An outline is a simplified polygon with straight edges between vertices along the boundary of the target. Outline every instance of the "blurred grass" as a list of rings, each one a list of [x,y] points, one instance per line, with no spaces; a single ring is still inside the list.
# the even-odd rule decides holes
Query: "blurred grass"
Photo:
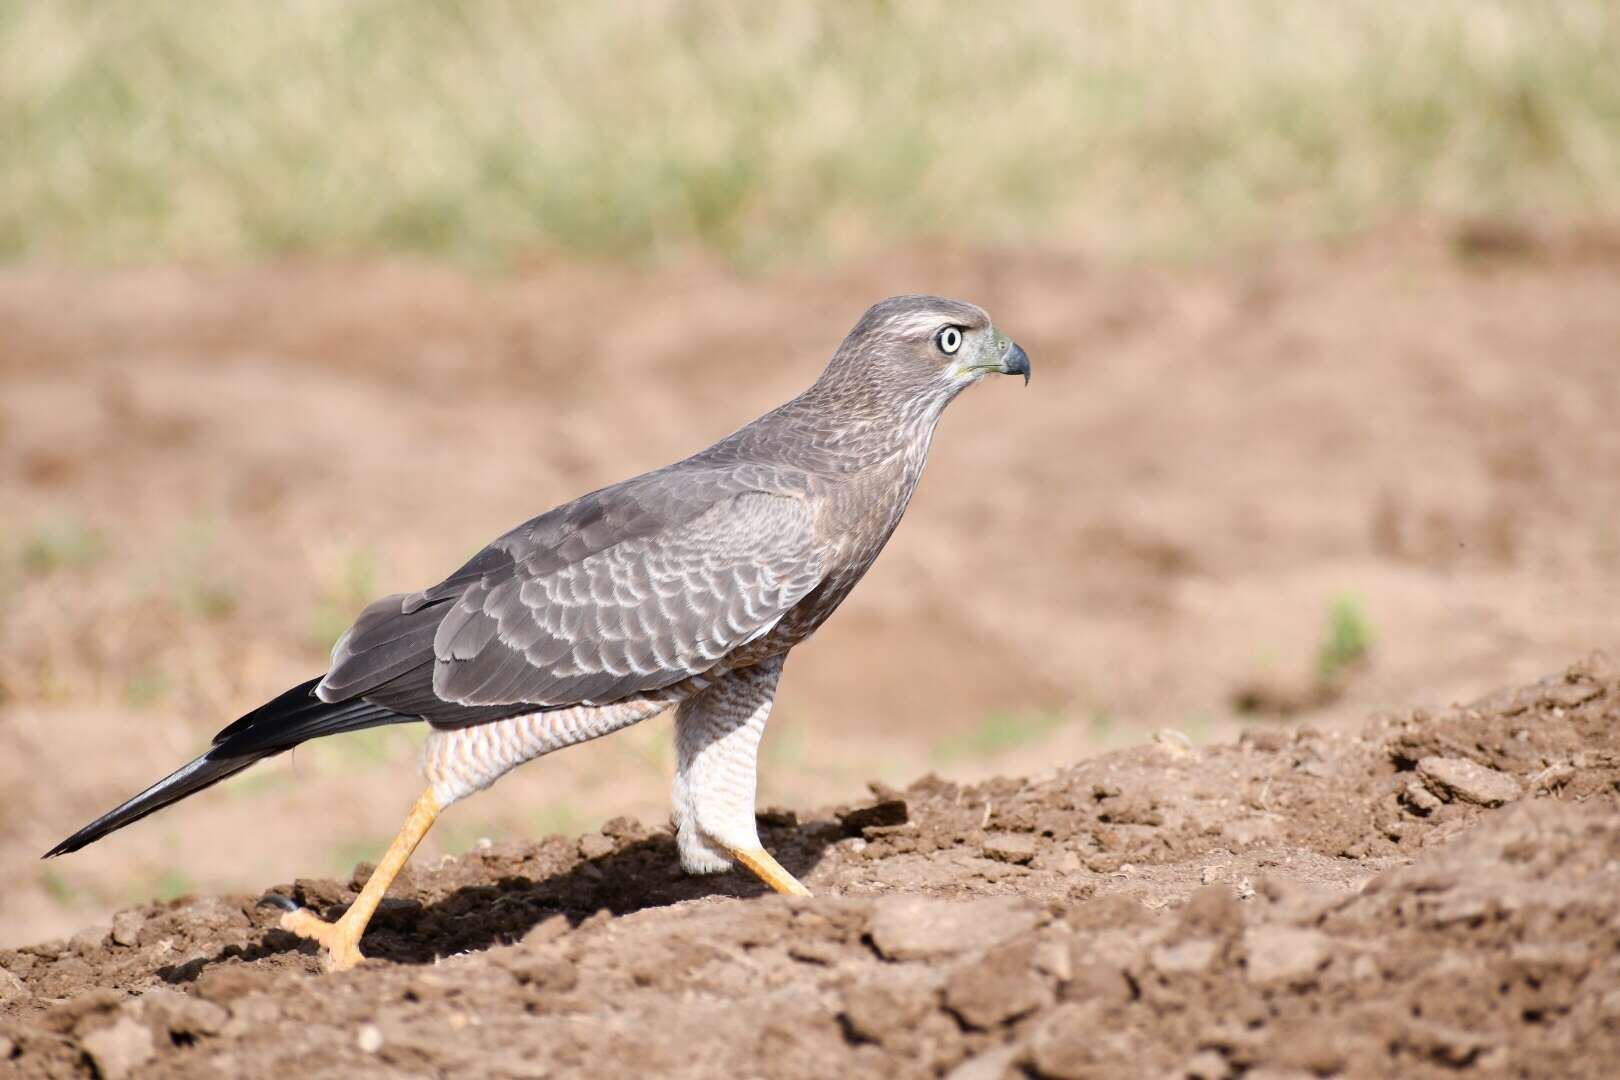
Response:
[[[961,733],[939,740],[932,749],[930,756],[936,763],[945,764],[965,760],[976,760],[993,757],[1044,738],[1064,722],[1064,716],[1054,711],[1016,712],[997,710],[988,714],[971,728]]]
[[[994,245],[1032,239],[1119,255],[1188,254],[1260,238],[1333,235],[1409,213],[1464,217],[1612,215],[1620,205],[1620,10],[1609,0],[1288,3],[1282,0],[1035,3],[858,2],[780,7],[702,0],[610,5],[374,1],[180,4],[0,0],[0,257],[100,261],[405,252],[496,264],[555,253],[642,258],[700,250],[741,263],[824,257],[931,239]]]

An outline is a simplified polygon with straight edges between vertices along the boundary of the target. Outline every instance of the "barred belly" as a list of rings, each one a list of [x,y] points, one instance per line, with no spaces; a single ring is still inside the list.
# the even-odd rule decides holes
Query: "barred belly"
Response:
[[[663,712],[708,686],[709,680],[698,677],[659,691],[603,706],[574,706],[518,716],[464,728],[431,730],[423,749],[422,771],[442,808],[486,788],[512,769],[537,757],[614,732]]]

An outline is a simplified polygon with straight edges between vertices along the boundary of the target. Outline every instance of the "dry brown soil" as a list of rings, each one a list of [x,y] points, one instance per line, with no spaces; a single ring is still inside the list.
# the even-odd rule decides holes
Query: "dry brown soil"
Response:
[[[588,835],[495,845],[409,874],[363,943],[373,959],[353,973],[325,976],[308,945],[275,928],[276,914],[243,894],[147,904],[67,939],[0,953],[0,1059],[22,1076],[598,1076],[1169,1077],[1612,1077],[1620,1035],[1620,676],[1596,657],[1558,676],[1433,714],[1419,710],[1373,718],[1359,734],[1256,729],[1236,743],[1189,749],[1175,738],[1063,767],[1042,777],[961,785],[930,777],[850,807],[762,814],[766,843],[817,892],[810,900],[778,898],[737,874],[694,880],[677,874],[671,835],[624,818]],[[370,868],[360,865],[350,881],[298,880],[275,890],[336,914]]]
[[[224,723],[321,667],[333,636],[370,596],[429,584],[502,529],[582,491],[685,455],[803,387],[867,302],[898,290],[936,291],[978,299],[1035,359],[1030,388],[999,379],[953,405],[908,518],[852,601],[789,664],[765,749],[763,799],[800,808],[849,798],[869,777],[900,785],[932,769],[957,781],[1026,773],[1177,728],[1199,743],[1238,735],[1244,696],[1325,727],[1353,726],[1375,709],[1460,701],[1620,645],[1620,244],[1612,234],[1526,235],[1411,228],[1335,250],[1306,249],[1191,268],[1119,268],[1027,253],[913,253],[840,269],[751,278],[701,266],[653,273],[539,264],[496,279],[413,265],[0,270],[0,768],[10,811],[0,818],[0,946],[65,934],[151,896],[246,890],[268,880],[337,873],[380,850],[415,796],[415,733],[400,728],[305,746],[71,859],[41,865],[36,856],[80,824],[195,754]],[[451,813],[428,839],[428,857],[465,851],[476,841],[583,831],[619,814],[657,821],[667,805],[670,741],[660,721],[536,765]],[[1374,634],[1372,653],[1332,694],[1318,694],[1311,672],[1334,602],[1352,595]]]
[[[542,263],[496,278],[412,265],[0,270],[0,920],[8,1064],[21,1071],[232,1073],[450,1073],[925,1074],[949,1068],[1097,1075],[1591,1074],[1616,1057],[1615,684],[1583,674],[1462,711],[1446,707],[1620,647],[1620,251],[1615,234],[1414,230],[1200,267],[1106,268],[1037,254],[917,251],[853,267],[751,278],[704,266],[645,273]],[[936,291],[981,301],[1035,359],[1030,388],[1000,379],[953,406],[908,519],[852,601],[790,663],[764,750],[762,802],[797,809],[765,833],[819,896],[795,907],[736,879],[681,880],[663,833],[671,758],[664,721],[534,764],[445,816],[367,942],[377,967],[328,980],[248,900],[274,881],[319,904],[342,903],[356,859],[376,858],[417,792],[412,732],[363,733],[303,747],[72,857],[41,864],[40,851],[197,752],[223,723],[320,668],[332,636],[370,595],[427,585],[500,530],[585,490],[686,455],[803,387],[867,302],[897,291]],[[1330,611],[1348,596],[1373,635],[1370,654],[1325,687],[1314,674]],[[932,771],[945,779],[866,799],[866,780],[900,786]],[[807,808],[841,803],[874,812],[851,823]]]

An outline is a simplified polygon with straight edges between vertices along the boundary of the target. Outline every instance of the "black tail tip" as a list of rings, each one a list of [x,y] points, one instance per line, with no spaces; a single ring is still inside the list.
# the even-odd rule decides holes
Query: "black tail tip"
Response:
[[[79,850],[84,845],[85,841],[74,842],[79,838],[75,835],[59,843],[41,856],[41,860],[49,859]]]
[[[108,815],[82,828],[57,844],[41,856],[42,860],[76,852],[101,838],[119,826],[115,825],[108,827]]]

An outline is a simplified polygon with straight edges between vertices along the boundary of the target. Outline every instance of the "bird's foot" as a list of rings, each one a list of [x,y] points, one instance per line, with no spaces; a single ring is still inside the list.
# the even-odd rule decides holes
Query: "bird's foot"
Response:
[[[731,853],[735,859],[776,892],[788,895],[809,897],[811,892],[761,847],[732,849]]]
[[[317,942],[324,950],[322,960],[324,969],[329,973],[351,970],[366,959],[359,949],[359,941],[365,926],[357,920],[351,921],[348,914],[334,922],[326,922],[306,908],[295,907],[285,911],[280,920],[281,928],[299,937]],[[285,906],[280,897],[266,899],[278,906]]]
[[[369,922],[387,890],[442,809],[431,786],[419,798],[401,830],[367,880],[360,893],[341,918],[331,924],[281,896],[266,896],[261,903],[282,908],[284,913],[279,923],[283,929],[298,936],[315,941],[324,948],[323,965],[328,972],[346,971],[355,967],[365,959],[359,948],[359,943]]]

